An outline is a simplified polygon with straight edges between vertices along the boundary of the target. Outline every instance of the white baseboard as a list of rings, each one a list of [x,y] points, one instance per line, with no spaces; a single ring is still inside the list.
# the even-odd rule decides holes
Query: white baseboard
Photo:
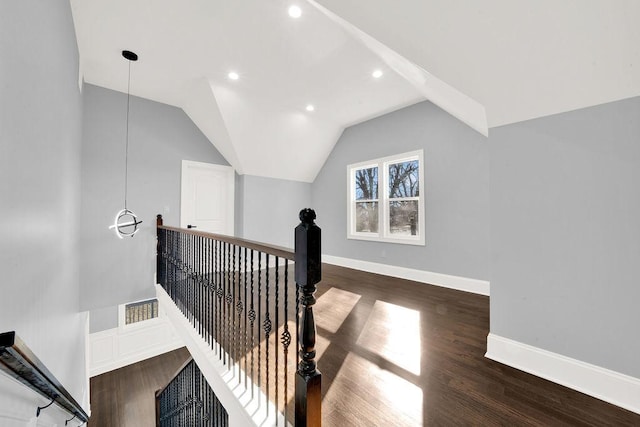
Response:
[[[626,375],[522,343],[490,333],[487,338],[487,350],[486,357],[496,361],[592,396],[636,413],[640,413],[640,379]]]
[[[322,261],[331,264],[355,269],[378,274],[410,280],[468,292],[489,296],[490,292],[490,285],[489,281],[468,278],[408,268],[353,259],[322,254]]]
[[[89,335],[89,356],[90,376],[92,377],[171,351],[184,346],[184,345],[175,332],[173,327],[164,315],[157,318],[134,324],[94,333]]]

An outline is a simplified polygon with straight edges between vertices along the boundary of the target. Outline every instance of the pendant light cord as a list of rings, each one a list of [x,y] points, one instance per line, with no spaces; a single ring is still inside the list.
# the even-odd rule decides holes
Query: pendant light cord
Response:
[[[131,60],[129,60],[128,75],[127,98],[127,104],[126,127],[126,140],[125,163],[125,182],[124,201],[124,205],[125,211],[127,208],[127,199],[128,177],[128,157],[129,135],[129,120],[130,98],[130,82]]]

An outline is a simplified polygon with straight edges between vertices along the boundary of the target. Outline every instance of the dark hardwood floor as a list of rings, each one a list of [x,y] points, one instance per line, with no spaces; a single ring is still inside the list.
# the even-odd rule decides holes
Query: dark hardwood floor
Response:
[[[91,417],[88,424],[89,427],[155,427],[155,392],[166,384],[189,357],[189,353],[185,347],[177,350],[113,371],[91,378],[90,382],[91,394]]]
[[[323,426],[418,426],[423,425],[534,426],[640,426],[640,416],[599,400],[484,358],[489,327],[489,297],[362,272],[324,264],[315,312],[318,329],[318,365],[323,375]],[[188,356],[186,350],[181,350],[91,379],[92,426],[153,426],[153,394],[176,370]]]
[[[318,294],[317,315],[320,358],[318,364],[323,376],[323,426],[509,425],[521,425],[640,426],[640,416],[602,401],[485,358],[487,335],[489,331],[489,298],[483,296],[366,273],[329,265],[323,265],[323,277]]]

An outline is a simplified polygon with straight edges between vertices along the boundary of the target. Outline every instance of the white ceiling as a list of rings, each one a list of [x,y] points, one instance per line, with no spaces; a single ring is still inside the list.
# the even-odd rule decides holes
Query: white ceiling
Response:
[[[422,0],[316,0],[321,4],[416,64],[482,104],[486,109],[489,128],[640,95],[640,0]]]
[[[71,0],[83,77],[86,82],[126,93],[128,63],[119,54],[124,48],[136,52],[141,59],[132,65],[131,94],[181,107],[239,173],[312,182],[345,127],[427,98],[483,134],[491,127],[633,96],[640,95],[640,3],[634,0],[540,1],[487,0],[480,2],[457,0],[267,0]],[[291,19],[286,11],[294,2],[302,8],[302,17]],[[233,70],[241,76],[237,81],[228,80],[227,73]],[[379,80],[370,75],[375,68],[385,72]],[[304,109],[309,102],[317,108],[313,113]]]

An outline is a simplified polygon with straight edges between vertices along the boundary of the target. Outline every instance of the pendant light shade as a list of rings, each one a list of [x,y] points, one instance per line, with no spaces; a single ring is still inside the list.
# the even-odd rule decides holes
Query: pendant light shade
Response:
[[[115,217],[114,224],[109,227],[109,229],[114,229],[115,233],[121,239],[125,237],[133,237],[139,230],[139,225],[143,222],[138,220],[134,212],[127,208],[128,173],[128,158],[129,136],[129,118],[130,96],[131,68],[131,62],[137,61],[138,55],[133,52],[126,50],[122,50],[122,56],[129,61],[129,67],[127,91],[127,104],[126,131],[125,166],[125,178],[124,201],[124,208],[117,213]]]

